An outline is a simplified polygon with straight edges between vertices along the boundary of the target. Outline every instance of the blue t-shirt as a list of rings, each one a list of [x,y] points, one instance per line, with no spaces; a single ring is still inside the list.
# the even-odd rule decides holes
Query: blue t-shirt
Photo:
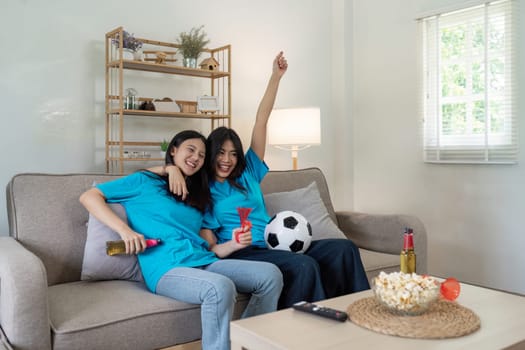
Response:
[[[177,200],[168,191],[164,179],[151,173],[138,172],[109,182],[101,183],[96,186],[103,194],[108,202],[122,204],[126,211],[129,225],[134,231],[143,234],[146,238],[161,239],[163,243],[158,246],[146,249],[138,258],[144,279],[148,288],[154,292],[158,281],[167,271],[175,267],[194,267],[207,265],[217,260],[215,254],[208,250],[208,243],[200,237],[199,232],[202,226],[203,216],[200,211]]]
[[[232,231],[240,226],[240,220],[237,207],[246,207],[253,208],[248,218],[252,223],[252,245],[262,247],[266,247],[264,239],[264,230],[270,218],[267,213],[262,192],[260,187],[260,183],[269,170],[266,164],[256,155],[254,151],[250,148],[246,154],[246,160],[247,164],[246,168],[237,180],[246,190],[244,192],[230,185],[228,181],[220,182],[216,181],[212,181],[210,185],[213,203],[213,210],[205,213],[203,227],[213,230],[216,234],[218,243],[223,243],[232,239]]]

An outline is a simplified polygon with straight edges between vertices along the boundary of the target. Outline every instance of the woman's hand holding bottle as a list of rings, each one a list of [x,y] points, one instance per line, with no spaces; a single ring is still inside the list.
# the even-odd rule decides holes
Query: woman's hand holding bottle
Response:
[[[146,238],[145,240],[144,235],[138,233],[130,229],[119,233],[125,245],[126,249],[125,253],[130,255],[133,254],[137,254],[143,252],[147,247]]]

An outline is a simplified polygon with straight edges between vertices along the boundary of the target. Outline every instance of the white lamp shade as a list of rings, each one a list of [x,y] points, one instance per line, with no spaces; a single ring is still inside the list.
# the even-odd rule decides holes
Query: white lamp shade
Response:
[[[320,119],[320,108],[287,108],[285,109],[274,109],[271,114],[268,124],[268,141],[270,145],[286,146],[319,145],[321,142]]]

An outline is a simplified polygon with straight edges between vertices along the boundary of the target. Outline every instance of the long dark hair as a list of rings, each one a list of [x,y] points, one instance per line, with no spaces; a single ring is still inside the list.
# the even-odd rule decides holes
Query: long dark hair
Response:
[[[214,181],[216,174],[216,164],[218,156],[224,143],[228,140],[232,142],[237,154],[237,164],[226,180],[233,186],[245,192],[245,188],[235,181],[239,177],[240,177],[246,167],[246,161],[241,140],[237,133],[233,129],[222,126],[215,129],[210,133],[206,141],[206,157],[205,166],[209,177],[209,181]]]
[[[206,163],[204,163],[203,167],[193,175],[186,177],[186,185],[189,193],[184,201],[187,204],[198,209],[199,211],[204,212],[211,204],[211,196],[209,186],[208,177],[205,170]],[[175,164],[171,152],[174,147],[178,147],[185,141],[189,139],[201,139],[205,145],[206,143],[206,138],[199,132],[192,130],[185,130],[176,134],[172,139],[168,146],[165,158],[165,164]],[[169,194],[169,184],[168,177],[164,176]],[[182,201],[180,196],[173,195],[177,200]],[[209,157],[205,156],[205,161]]]

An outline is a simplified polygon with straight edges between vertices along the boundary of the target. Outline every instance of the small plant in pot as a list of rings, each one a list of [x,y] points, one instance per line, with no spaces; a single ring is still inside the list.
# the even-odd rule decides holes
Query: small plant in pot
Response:
[[[122,39],[124,52],[125,51],[131,52],[131,54],[134,58],[140,56],[140,50],[143,46],[143,42],[135,38],[134,35],[124,30],[122,32]],[[120,33],[117,33],[115,37],[112,40],[113,44],[118,48],[120,47]]]
[[[165,158],[165,156],[169,146],[169,142],[165,139],[163,139],[163,140],[160,144],[160,149],[161,149],[160,153],[162,158]]]
[[[179,46],[179,50],[183,57],[183,66],[186,67],[197,68],[197,60],[200,54],[204,48],[209,42],[206,32],[203,30],[204,24],[199,27],[194,27],[188,32],[181,32],[178,37],[176,41]]]

